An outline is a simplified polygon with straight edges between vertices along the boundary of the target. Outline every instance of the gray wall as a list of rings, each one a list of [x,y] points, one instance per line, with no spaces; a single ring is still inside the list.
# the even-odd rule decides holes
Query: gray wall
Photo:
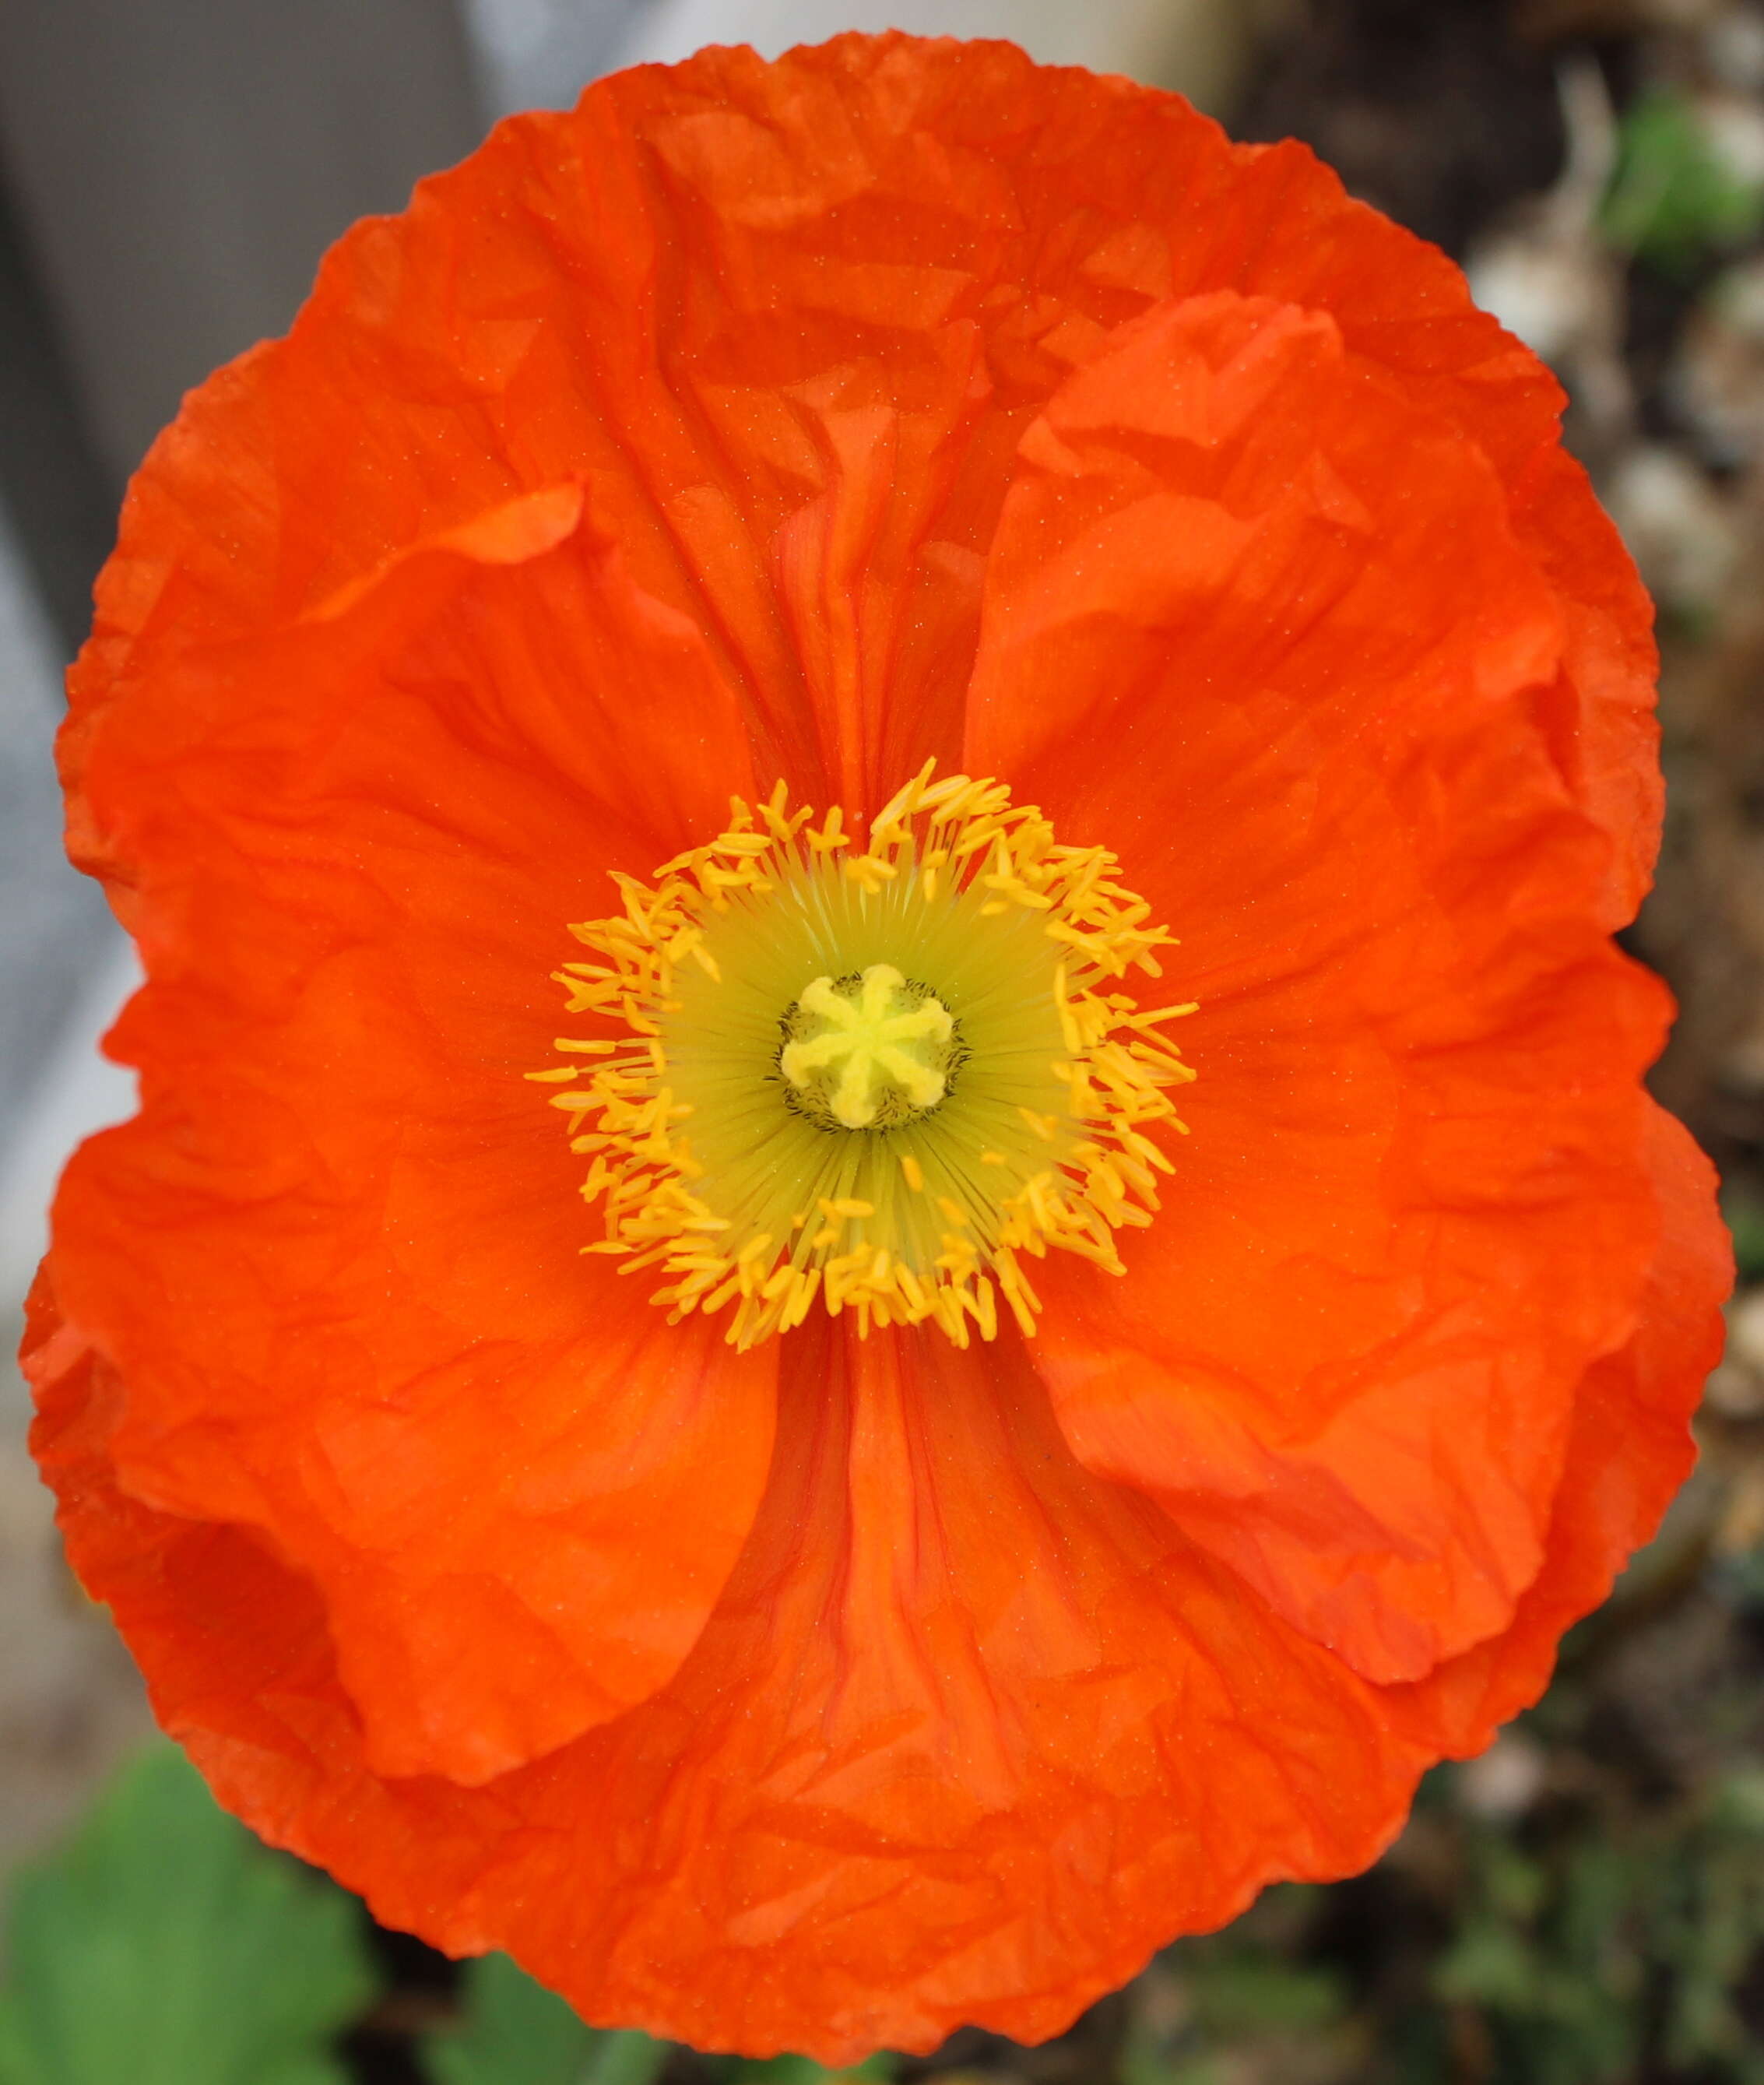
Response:
[[[103,466],[120,483],[189,384],[259,338],[285,329],[325,246],[358,214],[401,207],[417,176],[464,155],[486,122],[464,32],[450,0],[0,0],[0,164],[83,404],[92,444]]]

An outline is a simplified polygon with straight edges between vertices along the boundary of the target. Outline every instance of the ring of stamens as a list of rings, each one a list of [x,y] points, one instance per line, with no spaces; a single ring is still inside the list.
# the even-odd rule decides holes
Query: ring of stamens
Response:
[[[1116,1233],[1149,1224],[1170,1159],[1153,1132],[1183,1131],[1169,1091],[1194,1076],[1160,1029],[1190,1004],[1143,1009],[1121,983],[1136,969],[1156,978],[1171,936],[1120,882],[1108,850],[1059,845],[1047,820],[994,781],[935,775],[930,762],[872,820],[861,853],[836,806],[819,825],[779,787],[757,807],[733,798],[728,829],[640,880],[616,873],[622,911],[570,928],[592,959],[566,963],[557,979],[594,1032],[558,1039],[566,1063],[528,1076],[547,1085],[589,1170],[581,1192],[602,1211],[606,1235],[583,1248],[664,1276],[651,1298],[674,1319],[729,1312],[727,1338],[741,1348],[800,1324],[817,1305],[858,1326],[935,1323],[958,1344],[996,1336],[1003,1306],[1026,1334],[1041,1306],[1023,1263],[1060,1249],[1121,1273]]]

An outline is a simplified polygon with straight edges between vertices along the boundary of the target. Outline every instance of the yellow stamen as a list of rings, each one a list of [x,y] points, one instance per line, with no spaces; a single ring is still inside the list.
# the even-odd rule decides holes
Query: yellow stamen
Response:
[[[591,1167],[581,1192],[603,1211],[607,1236],[583,1250],[617,1255],[624,1272],[656,1266],[665,1279],[653,1297],[672,1319],[728,1312],[727,1337],[742,1348],[801,1324],[817,1303],[858,1327],[934,1325],[958,1345],[998,1336],[999,1300],[1025,1334],[1041,1306],[1018,1257],[1061,1250],[1119,1273],[1115,1234],[1148,1224],[1169,1159],[1150,1132],[1185,1134],[1167,1090],[1194,1077],[1160,1030],[1189,1005],[1141,1009],[1118,983],[1137,970],[1155,976],[1170,937],[1117,875],[1106,849],[1059,846],[1046,819],[992,779],[935,775],[929,762],[873,819],[860,849],[836,805],[819,824],[778,785],[756,808],[732,798],[728,829],[664,864],[647,883],[618,875],[619,913],[570,928],[592,958],[558,971],[570,1010],[608,1031],[557,1042],[568,1063],[535,1073]]]

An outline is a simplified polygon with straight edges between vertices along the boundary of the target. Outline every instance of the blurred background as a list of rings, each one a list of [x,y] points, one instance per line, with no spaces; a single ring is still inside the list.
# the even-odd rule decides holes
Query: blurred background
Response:
[[[1660,612],[1669,822],[1658,889],[1627,941],[1678,993],[1683,1014],[1655,1085],[1717,1160],[1742,1268],[1727,1359],[1708,1389],[1698,1474],[1610,1603],[1571,1636],[1550,1695],[1480,1760],[1432,1776],[1406,1835],[1368,1876],[1327,1889],[1277,1889],[1226,1935],[1179,1944],[1060,2041],[1034,2052],[966,2035],[934,2060],[879,2064],[867,2077],[1083,2085],[1764,2085],[1764,0],[0,0],[0,1306],[9,1356],[57,1168],[78,1136],[130,1110],[129,1081],[93,1048],[132,979],[129,958],[96,892],[62,861],[49,746],[124,482],[187,385],[291,317],[324,246],[360,214],[400,208],[418,176],[464,155],[502,113],[568,102],[600,71],[740,40],[770,53],[850,27],[1011,36],[1036,54],[1178,87],[1245,138],[1304,138],[1365,197],[1463,261],[1478,298],[1551,362],[1570,392],[1569,435],[1638,558]],[[592,2035],[498,1957],[461,1973],[231,1826],[152,1731],[128,1657],[66,1577],[23,1446],[26,1399],[8,1361],[0,1378],[0,1876],[11,1877],[0,1999],[0,2085],[634,2085],[825,2077],[812,2065],[719,2065],[632,2036]]]

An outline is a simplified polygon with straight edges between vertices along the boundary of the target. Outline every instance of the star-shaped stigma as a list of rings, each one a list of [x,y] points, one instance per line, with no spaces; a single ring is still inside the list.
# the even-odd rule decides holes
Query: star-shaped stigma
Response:
[[[890,964],[872,964],[853,979],[817,978],[802,992],[786,1021],[791,1038],[780,1052],[779,1069],[808,1111],[833,1124],[852,1130],[888,1126],[938,1106],[947,1093],[955,1023],[942,1002]]]

